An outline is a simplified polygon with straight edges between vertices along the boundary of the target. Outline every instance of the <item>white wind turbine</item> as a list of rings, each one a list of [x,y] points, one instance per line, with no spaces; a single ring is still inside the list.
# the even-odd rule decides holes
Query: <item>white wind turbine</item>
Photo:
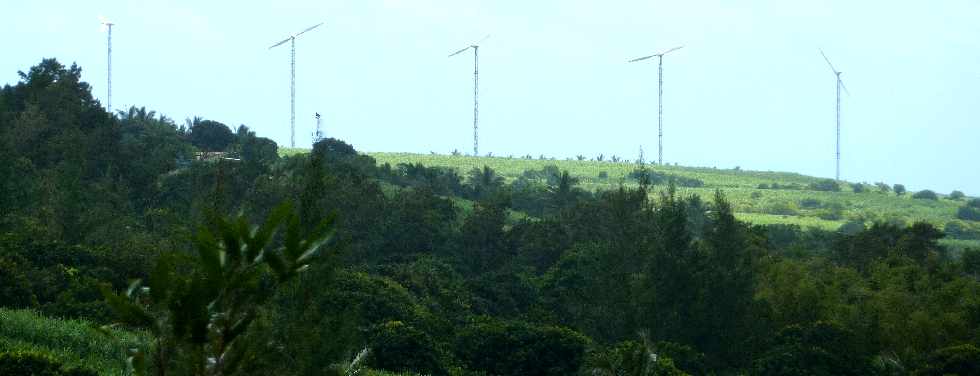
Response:
[[[659,61],[658,68],[658,81],[659,85],[658,98],[658,164],[662,165],[663,148],[662,141],[663,137],[662,116],[663,78],[663,56],[669,53],[684,47],[685,46],[679,46],[659,53],[630,60],[627,62],[637,62],[649,59],[655,57],[657,57]]]
[[[296,54],[295,41],[297,37],[322,25],[322,22],[307,28],[302,31],[287,38],[269,47],[269,49],[279,46],[287,42],[291,42],[291,92],[290,101],[291,105],[290,134],[291,147],[295,148],[295,70]]]
[[[448,57],[452,57],[460,54],[470,49],[472,49],[474,53],[474,99],[473,122],[474,152],[474,156],[478,156],[478,108],[478,95],[479,91],[478,78],[478,58],[479,44],[487,39],[491,36],[488,35],[478,41],[473,43],[469,46],[459,50],[449,55]]]

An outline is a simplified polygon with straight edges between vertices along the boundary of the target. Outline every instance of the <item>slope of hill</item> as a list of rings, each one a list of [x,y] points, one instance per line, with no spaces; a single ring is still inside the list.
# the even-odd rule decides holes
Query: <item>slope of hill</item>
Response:
[[[841,191],[820,191],[809,187],[826,180],[794,173],[671,166],[645,165],[647,169],[669,177],[686,178],[693,183],[677,188],[682,195],[696,194],[708,198],[718,188],[733,202],[739,219],[758,224],[794,224],[803,227],[815,227],[827,230],[835,230],[845,223],[855,221],[867,223],[881,221],[898,223],[929,222],[941,229],[956,228],[944,242],[955,247],[980,247],[980,223],[960,220],[956,218],[957,209],[965,203],[942,196],[938,200],[914,199],[911,192],[901,195],[889,191],[884,193],[877,187],[865,184],[863,192],[856,193],[853,188],[856,183],[841,183]],[[634,186],[639,183],[628,175],[639,167],[633,162],[610,162],[463,156],[399,153],[369,153],[379,164],[420,163],[427,166],[453,167],[461,174],[485,165],[493,169],[508,181],[515,180],[528,170],[540,170],[550,165],[566,170],[580,181],[579,187],[592,191],[613,189],[621,185]],[[285,153],[302,152],[298,150],[290,150]],[[773,183],[780,188],[772,189]]]

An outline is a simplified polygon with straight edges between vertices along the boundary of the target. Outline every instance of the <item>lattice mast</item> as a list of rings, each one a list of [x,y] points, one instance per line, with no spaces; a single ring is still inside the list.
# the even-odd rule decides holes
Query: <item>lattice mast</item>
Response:
[[[283,40],[269,47],[269,49],[279,46],[289,41],[291,46],[290,61],[290,143],[291,147],[295,148],[295,105],[296,83],[295,77],[296,57],[296,50],[295,41],[297,37],[322,25],[324,23],[320,23],[307,28],[302,31]]]

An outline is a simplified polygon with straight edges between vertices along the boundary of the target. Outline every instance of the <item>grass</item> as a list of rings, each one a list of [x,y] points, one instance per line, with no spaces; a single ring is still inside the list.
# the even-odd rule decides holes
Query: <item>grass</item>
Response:
[[[980,233],[980,222],[964,222],[955,220],[956,211],[962,202],[941,198],[937,200],[911,199],[911,193],[900,196],[892,192],[880,193],[874,186],[861,193],[853,193],[850,183],[844,183],[840,192],[815,191],[802,189],[759,189],[760,184],[794,185],[804,187],[824,179],[794,173],[676,166],[646,166],[663,174],[702,180],[705,186],[696,188],[680,187],[677,193],[686,196],[695,194],[709,200],[716,190],[721,190],[732,204],[739,219],[758,224],[794,224],[805,228],[814,227],[833,231],[847,221],[912,223],[923,220],[942,229],[949,222],[956,221],[969,230]],[[619,186],[637,186],[636,182],[627,177],[637,166],[632,162],[606,162],[590,161],[510,158],[506,157],[483,157],[401,153],[367,153],[380,164],[419,163],[424,165],[455,168],[462,176],[474,168],[490,167],[508,181],[514,181],[527,170],[539,170],[549,165],[554,165],[580,179],[580,188],[592,191],[615,189]],[[957,248],[980,247],[980,240],[946,239],[943,244]],[[305,154],[309,149],[280,149],[280,155]],[[653,195],[663,187],[655,187]]]
[[[68,365],[88,368],[96,371],[103,375],[126,375],[125,348],[145,342],[140,334],[117,330],[111,332],[118,340],[97,331],[90,322],[79,320],[66,320],[45,317],[32,310],[16,310],[0,308],[0,352],[17,350],[45,352]]]

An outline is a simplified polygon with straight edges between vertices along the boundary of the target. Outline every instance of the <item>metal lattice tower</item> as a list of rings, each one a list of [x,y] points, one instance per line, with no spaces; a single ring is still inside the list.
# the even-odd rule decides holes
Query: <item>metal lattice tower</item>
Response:
[[[835,68],[825,54],[820,50],[821,54],[834,74],[836,79],[836,131],[835,176],[835,180],[840,181],[840,166],[841,144],[841,90],[848,94],[849,93],[840,77],[842,73]]]
[[[111,115],[112,111],[112,27],[115,24],[100,16],[100,20],[103,30],[107,32],[107,110]]]
[[[659,53],[630,60],[627,62],[636,62],[649,59],[654,57],[658,57],[658,164],[663,165],[663,124],[662,120],[663,108],[662,102],[663,96],[663,56],[673,51],[683,48],[685,46],[679,46]]]
[[[296,54],[295,41],[297,37],[322,25],[323,22],[307,28],[302,31],[283,40],[269,47],[271,49],[290,41],[291,46],[290,63],[290,82],[291,86],[290,95],[290,143],[291,147],[295,147],[295,94],[296,90],[295,79]]]
[[[474,156],[479,156],[478,148],[479,142],[478,143],[479,103],[479,46],[478,44],[486,40],[489,36],[488,34],[487,36],[465,48],[459,50],[449,55],[449,57],[452,57],[473,48],[474,54],[474,93],[473,126],[473,144]]]
[[[474,133],[474,156],[478,156],[478,129],[479,107],[479,83],[478,56],[479,46],[474,46],[474,117],[473,127]]]

